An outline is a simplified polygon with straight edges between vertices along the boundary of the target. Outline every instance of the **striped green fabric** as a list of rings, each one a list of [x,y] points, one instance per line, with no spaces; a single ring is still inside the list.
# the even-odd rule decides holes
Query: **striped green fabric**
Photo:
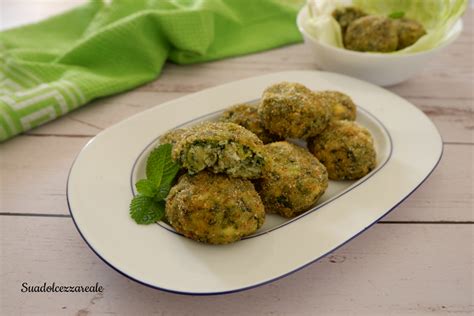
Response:
[[[159,74],[166,60],[180,64],[190,64],[250,53],[301,41],[295,22],[297,10],[302,4],[301,0],[117,0],[113,1],[92,1],[80,7],[38,23],[0,32],[0,142],[61,116],[96,98],[127,90],[155,79]]]

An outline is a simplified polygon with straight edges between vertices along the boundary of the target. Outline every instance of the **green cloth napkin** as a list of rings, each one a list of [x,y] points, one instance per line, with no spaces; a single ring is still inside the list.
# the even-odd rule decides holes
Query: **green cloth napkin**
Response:
[[[80,7],[38,23],[5,31],[0,33],[0,142],[63,115],[95,98],[105,96],[133,88],[157,78],[166,59],[181,64],[202,62],[264,50],[302,40],[294,22],[297,11],[302,4],[302,0],[117,0],[113,1],[92,1]]]

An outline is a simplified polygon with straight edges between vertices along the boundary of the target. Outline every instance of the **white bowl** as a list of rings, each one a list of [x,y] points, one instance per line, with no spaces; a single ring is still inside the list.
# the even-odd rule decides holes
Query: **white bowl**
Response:
[[[316,64],[321,68],[325,70],[336,72],[359,78],[381,86],[388,86],[396,84],[406,80],[419,72],[428,62],[431,58],[455,40],[460,34],[463,28],[463,24],[461,18],[457,21],[441,43],[436,47],[430,50],[402,55],[398,54],[368,53],[352,51],[328,45],[317,40],[306,31],[303,26],[305,21],[308,17],[308,11],[306,5],[300,11],[297,17],[297,25],[299,30],[303,36],[305,44],[312,50]]]

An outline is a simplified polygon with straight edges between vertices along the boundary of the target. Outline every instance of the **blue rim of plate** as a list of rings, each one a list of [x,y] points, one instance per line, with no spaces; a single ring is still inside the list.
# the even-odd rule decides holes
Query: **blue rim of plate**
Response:
[[[264,235],[281,228],[298,220],[320,209],[354,189],[382,170],[392,157],[393,149],[393,141],[390,133],[384,124],[375,116],[366,109],[360,106],[357,106],[357,110],[362,112],[374,120],[381,126],[389,140],[389,145],[390,147],[388,156],[377,168],[373,170],[366,176],[354,182],[354,183],[344,190],[328,200],[315,206],[296,217],[288,220],[274,227],[242,238],[242,240],[251,239]],[[162,135],[159,135],[147,144],[137,157],[132,166],[130,174],[130,183],[132,195],[136,197],[136,191],[134,185],[134,177],[137,165],[146,151],[146,150],[155,145]],[[175,127],[174,129],[181,128],[199,121],[201,121],[214,116],[225,111],[225,109],[221,109],[198,117],[194,119],[181,124]],[[184,237],[181,233],[175,231],[175,230],[161,222],[157,222],[156,225],[174,234]],[[259,100],[252,100],[254,101],[243,102],[253,104]]]
[[[66,194],[68,209],[74,224],[81,237],[91,250],[105,263],[114,270],[129,279],[151,288],[156,289],[175,294],[195,296],[205,296],[230,294],[243,291],[248,290],[271,283],[284,278],[292,274],[301,270],[323,258],[329,254],[337,250],[363,233],[396,208],[420,187],[433,172],[439,164],[444,152],[444,144],[440,133],[436,126],[432,123],[440,139],[441,145],[441,151],[437,160],[430,172],[418,183],[412,191],[411,191],[392,207],[390,208],[378,218],[353,236],[327,252],[311,261],[296,268],[286,273],[265,281],[252,285],[227,291],[213,292],[204,292],[202,293],[179,291],[160,287],[135,278],[120,270],[100,255],[93,247],[84,236],[76,222],[70,203],[69,194],[69,181],[72,170],[78,158],[87,147],[97,136],[88,141],[84,147],[79,152],[75,158],[69,170],[66,185]],[[377,118],[376,120],[381,123]],[[387,159],[388,162],[391,159]]]

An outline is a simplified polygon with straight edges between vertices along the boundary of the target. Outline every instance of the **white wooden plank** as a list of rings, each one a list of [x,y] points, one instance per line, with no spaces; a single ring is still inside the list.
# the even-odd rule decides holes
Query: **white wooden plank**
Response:
[[[331,255],[288,277],[267,285],[247,291],[223,296],[196,297],[171,294],[148,288],[131,281],[109,268],[89,250],[76,231],[69,218],[5,217],[0,217],[2,296],[0,310],[4,315],[19,314],[76,315],[99,314],[115,314],[128,315],[138,313],[145,315],[155,313],[161,315],[380,315],[444,315],[451,314],[468,315],[474,313],[473,292],[473,253],[472,242],[474,226],[465,224],[449,225],[413,224],[407,225],[378,224]],[[102,295],[87,293],[82,294],[20,293],[22,282],[30,284],[52,283],[68,285],[85,285],[98,283],[106,289]]]
[[[44,213],[53,214],[66,214],[67,208],[65,195],[66,189],[66,182],[69,169],[80,150],[90,138],[60,137],[19,136],[0,145],[0,212]]]
[[[441,133],[444,142],[451,142],[474,143],[474,126],[473,103],[472,99],[455,99],[451,100],[447,99],[434,99],[410,98],[409,100],[431,118]]]
[[[0,146],[0,212],[62,214],[68,214],[65,194],[68,171],[75,157],[88,140],[87,138],[59,137],[20,136]],[[397,221],[473,221],[474,217],[472,209],[473,201],[473,182],[472,161],[474,146],[470,145],[446,145],[444,156],[439,166],[428,180],[411,196],[384,220]]]

